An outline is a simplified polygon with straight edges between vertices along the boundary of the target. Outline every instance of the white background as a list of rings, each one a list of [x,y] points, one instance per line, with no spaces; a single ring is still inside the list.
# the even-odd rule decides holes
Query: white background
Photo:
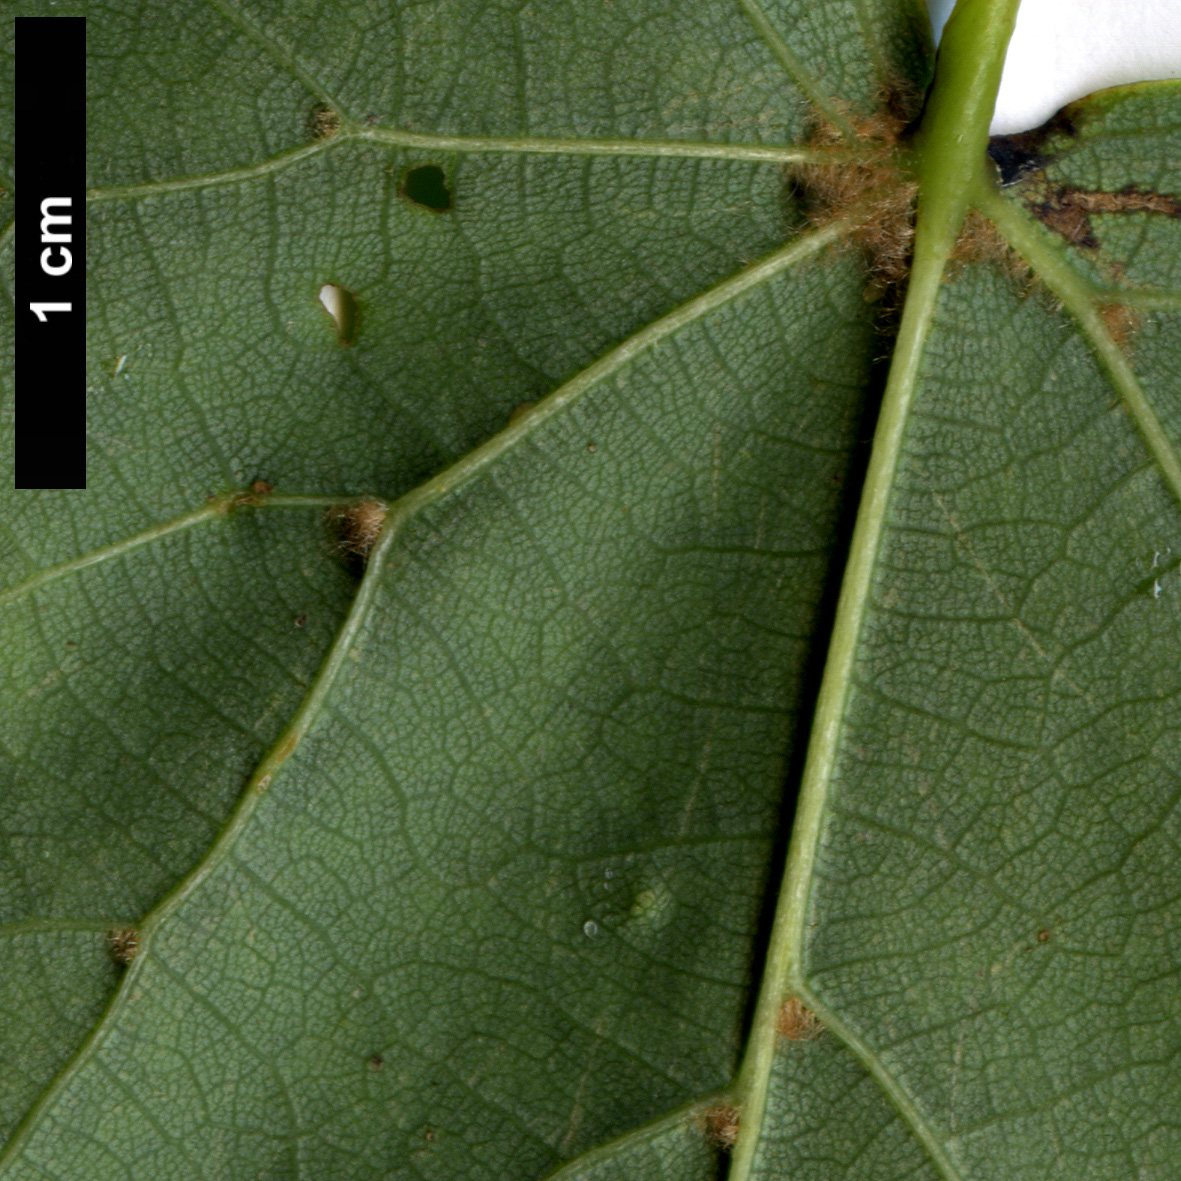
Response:
[[[1127,82],[1181,76],[1181,0],[1022,0],[1014,35],[1009,48],[992,128],[993,133],[1012,133],[1040,125],[1062,105],[1098,89]],[[937,37],[953,6],[953,0],[927,0]]]

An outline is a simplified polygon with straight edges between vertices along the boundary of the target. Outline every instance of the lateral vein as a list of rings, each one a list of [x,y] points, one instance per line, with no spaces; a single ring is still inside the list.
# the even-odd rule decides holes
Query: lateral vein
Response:
[[[56,565],[43,569],[0,592],[0,608],[48,583],[78,572],[90,566],[119,557],[172,534],[224,516],[241,507],[293,508],[306,507],[324,508],[341,504],[343,498],[272,494],[263,499],[256,499],[246,490],[221,496],[198,509],[155,525],[146,530]]]
[[[92,188],[86,192],[88,201],[129,199],[238,183],[284,170],[304,159],[352,142],[372,142],[410,149],[465,154],[511,154],[710,159],[780,164],[818,162],[842,162],[835,152],[820,153],[795,145],[720,143],[684,140],[639,140],[583,139],[575,137],[488,137],[433,135],[384,128],[349,126],[329,138],[294,148],[257,163],[209,173],[141,183]]]
[[[823,113],[832,124],[850,141],[856,139],[856,133],[852,125],[832,99],[821,87],[817,79],[770,21],[757,0],[737,0],[765,43],[788,75]]]
[[[995,224],[1008,243],[1030,263],[1036,273],[1076,321],[1117,391],[1174,497],[1181,503],[1181,456],[1166,431],[1130,364],[1101,317],[1092,286],[1043,239],[1039,230],[1028,217],[983,179],[974,186],[972,203]]]

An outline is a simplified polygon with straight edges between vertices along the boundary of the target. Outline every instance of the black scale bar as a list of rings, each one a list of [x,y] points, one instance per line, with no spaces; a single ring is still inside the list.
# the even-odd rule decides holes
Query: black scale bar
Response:
[[[16,23],[16,120],[22,163],[16,197],[16,342],[17,364],[15,487],[27,489],[56,488],[80,489],[86,486],[85,439],[85,149],[86,22],[84,18],[17,18]]]

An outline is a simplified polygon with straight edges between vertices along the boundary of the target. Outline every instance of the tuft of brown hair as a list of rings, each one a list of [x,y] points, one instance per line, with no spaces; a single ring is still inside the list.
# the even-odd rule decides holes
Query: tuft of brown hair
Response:
[[[709,1109],[703,1114],[704,1128],[709,1141],[717,1148],[727,1152],[732,1150],[737,1141],[740,1122],[740,1113],[733,1105],[723,1104]]]
[[[789,997],[783,1002],[777,1018],[776,1029],[779,1034],[790,1041],[811,1041],[821,1036],[824,1031],[824,1026],[814,1013],[809,1009],[796,997]]]
[[[330,107],[323,105],[317,105],[310,113],[308,121],[308,130],[314,140],[325,140],[331,138],[337,134],[341,126],[341,119],[339,113]]]
[[[359,501],[330,509],[327,515],[331,526],[337,534],[340,546],[346,552],[365,558],[380,534],[388,511],[384,503],[372,497],[366,497]]]
[[[130,964],[138,952],[138,932],[133,928],[119,928],[109,932],[107,936],[112,952],[116,960],[123,964]]]
[[[1039,282],[1030,264],[1004,238],[993,222],[974,208],[970,208],[951,255],[950,277],[954,277],[965,265],[985,263],[998,266],[1027,293]]]
[[[1127,352],[1134,338],[1143,325],[1145,317],[1141,310],[1127,304],[1113,302],[1100,305],[1097,310],[1105,326],[1121,352]]]
[[[801,195],[806,215],[811,223],[820,228],[839,218],[853,217],[852,240],[862,247],[869,258],[871,270],[871,296],[880,295],[907,276],[913,241],[913,208],[918,189],[917,180],[903,169],[899,151],[906,125],[897,103],[888,103],[874,115],[851,120],[855,134],[852,144],[831,122],[818,122],[805,144],[813,155],[813,160],[789,166],[789,176]]]

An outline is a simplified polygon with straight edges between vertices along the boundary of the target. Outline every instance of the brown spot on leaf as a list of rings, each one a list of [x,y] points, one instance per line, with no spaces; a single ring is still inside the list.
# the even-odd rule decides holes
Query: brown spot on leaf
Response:
[[[1139,309],[1120,303],[1102,304],[1098,309],[1100,316],[1116,344],[1121,350],[1126,352],[1135,336],[1143,325],[1145,315]]]
[[[387,514],[387,506],[376,498],[367,497],[358,502],[330,509],[327,516],[330,525],[337,534],[339,545],[346,552],[365,558],[379,536]]]
[[[789,997],[782,1004],[778,1017],[776,1027],[778,1033],[790,1041],[808,1041],[817,1039],[824,1031],[824,1026],[814,1013],[809,1009],[796,997]]]
[[[326,105],[320,104],[313,108],[308,118],[308,130],[313,139],[320,140],[328,139],[336,135],[341,125],[341,119],[339,113]]]
[[[725,1151],[731,1150],[736,1143],[740,1124],[740,1113],[735,1107],[723,1103],[706,1111],[703,1116],[705,1132],[710,1142],[716,1147]]]
[[[1046,200],[1033,205],[1030,210],[1050,229],[1064,237],[1070,245],[1089,250],[1097,249],[1099,244],[1093,232],[1087,211],[1081,206],[1071,201],[1069,192],[1062,190]]]
[[[138,932],[133,928],[118,928],[109,932],[107,938],[114,956],[120,963],[129,964],[134,960],[138,950]]]

